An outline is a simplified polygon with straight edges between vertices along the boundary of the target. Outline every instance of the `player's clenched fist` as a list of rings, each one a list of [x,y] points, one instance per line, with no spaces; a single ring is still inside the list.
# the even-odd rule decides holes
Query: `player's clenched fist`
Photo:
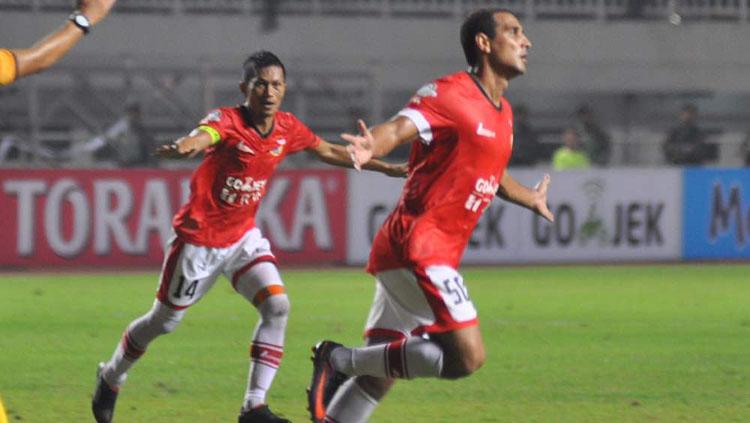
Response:
[[[87,17],[91,23],[91,25],[95,25],[106,17],[116,2],[116,0],[77,0],[77,9]]]

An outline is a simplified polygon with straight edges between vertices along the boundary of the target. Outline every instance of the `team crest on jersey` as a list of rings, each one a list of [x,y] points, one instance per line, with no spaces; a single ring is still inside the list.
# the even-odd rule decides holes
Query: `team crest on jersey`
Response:
[[[278,146],[278,147],[272,150],[270,150],[270,154],[273,156],[280,156],[283,151],[283,146]]]
[[[434,83],[429,83],[429,84],[422,86],[411,99],[410,102],[414,103],[419,104],[422,98],[427,97],[437,97],[437,85]]]
[[[219,110],[215,110],[211,112],[199,123],[202,124],[206,124],[210,122],[219,122],[221,119],[221,111]]]
[[[284,147],[286,143],[286,140],[282,138],[283,139],[279,139],[275,142],[279,145],[277,147],[269,151],[272,156],[278,156],[282,154]]]

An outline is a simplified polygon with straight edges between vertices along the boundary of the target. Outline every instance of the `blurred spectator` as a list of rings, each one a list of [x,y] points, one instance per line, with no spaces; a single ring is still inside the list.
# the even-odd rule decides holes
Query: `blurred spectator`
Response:
[[[84,151],[95,151],[98,159],[107,159],[115,161],[120,167],[148,167],[157,165],[157,159],[151,154],[157,146],[155,141],[143,124],[142,112],[140,104],[135,102],[126,105],[125,114],[102,134],[88,141],[80,149]]]
[[[745,166],[750,166],[750,134],[748,134],[743,144],[743,150],[742,150],[744,158],[744,162]]]
[[[582,169],[589,168],[591,165],[589,158],[583,148],[579,133],[575,128],[571,127],[564,130],[562,136],[563,145],[555,151],[552,157],[552,162],[554,170]]]
[[[282,0],[263,0],[263,13],[262,28],[264,32],[271,32],[275,31],[278,27],[279,7]]]
[[[643,11],[645,4],[647,0],[627,0],[625,16],[629,19],[639,19],[643,18]]]
[[[538,162],[542,156],[542,147],[539,141],[539,136],[528,120],[528,109],[523,105],[519,105],[514,110],[513,141],[513,149],[510,161],[508,166],[532,166]]]
[[[680,123],[669,131],[668,135],[662,146],[666,162],[670,164],[679,165],[699,165],[705,163],[709,156],[709,151],[710,147],[705,140],[705,133],[697,124],[698,111],[696,106],[692,104],[687,104],[681,108],[679,116]]]
[[[602,127],[588,105],[581,105],[576,112],[576,128],[580,137],[583,149],[593,165],[601,166],[605,166],[609,163],[611,148],[609,135]]]
[[[39,160],[49,161],[53,161],[57,159],[55,152],[48,148],[41,146],[36,146],[32,143],[27,142],[12,134],[0,137],[0,165],[20,160],[25,157],[26,158],[34,157]]]

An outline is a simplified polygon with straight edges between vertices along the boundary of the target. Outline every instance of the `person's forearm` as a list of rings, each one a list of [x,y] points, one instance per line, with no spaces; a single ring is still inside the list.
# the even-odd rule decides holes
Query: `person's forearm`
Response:
[[[520,184],[507,174],[504,174],[497,192],[497,196],[505,200],[526,208],[529,209],[533,209],[534,205],[534,191]]]
[[[196,154],[210,146],[211,142],[210,136],[206,133],[202,131],[197,131],[195,136],[190,136],[181,138],[174,142],[177,152],[184,157],[194,157]]]
[[[38,42],[28,49],[24,49],[12,50],[16,57],[18,69],[18,77],[26,76],[43,70],[49,67],[59,60],[75,45],[84,37],[84,32],[71,22],[67,22],[59,29]]]
[[[386,162],[377,159],[373,159],[368,162],[361,167],[364,169],[384,173],[388,173],[392,169],[392,165]]]
[[[346,150],[342,146],[337,146],[332,148],[328,154],[322,155],[319,158],[324,162],[331,165],[350,168],[354,168],[351,158]],[[362,166],[363,169],[385,173],[391,170],[391,165],[383,161],[375,159],[372,159]]]
[[[372,130],[373,140],[373,157],[383,157],[389,153],[398,146],[400,142],[395,124],[389,122],[377,126]]]

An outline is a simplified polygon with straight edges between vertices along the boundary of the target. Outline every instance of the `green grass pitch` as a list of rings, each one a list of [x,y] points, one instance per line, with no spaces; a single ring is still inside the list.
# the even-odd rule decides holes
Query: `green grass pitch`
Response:
[[[375,413],[372,422],[750,422],[750,265],[733,265],[469,268],[462,271],[479,313],[489,361],[475,376],[458,381],[417,380],[399,383]],[[156,274],[114,274],[3,275],[0,279],[0,391],[12,422],[92,422],[89,410],[96,363],[108,359],[126,324],[149,308],[156,287]],[[121,423],[168,422],[233,422],[244,391],[247,368],[248,342],[257,314],[223,279],[201,302],[191,308],[177,331],[156,341],[131,373],[120,395],[115,420]],[[309,347],[324,336],[349,344],[358,344],[373,290],[371,278],[359,270],[283,271],[292,303],[285,358],[269,397],[272,408],[296,422],[307,421],[304,391],[310,376]]]

